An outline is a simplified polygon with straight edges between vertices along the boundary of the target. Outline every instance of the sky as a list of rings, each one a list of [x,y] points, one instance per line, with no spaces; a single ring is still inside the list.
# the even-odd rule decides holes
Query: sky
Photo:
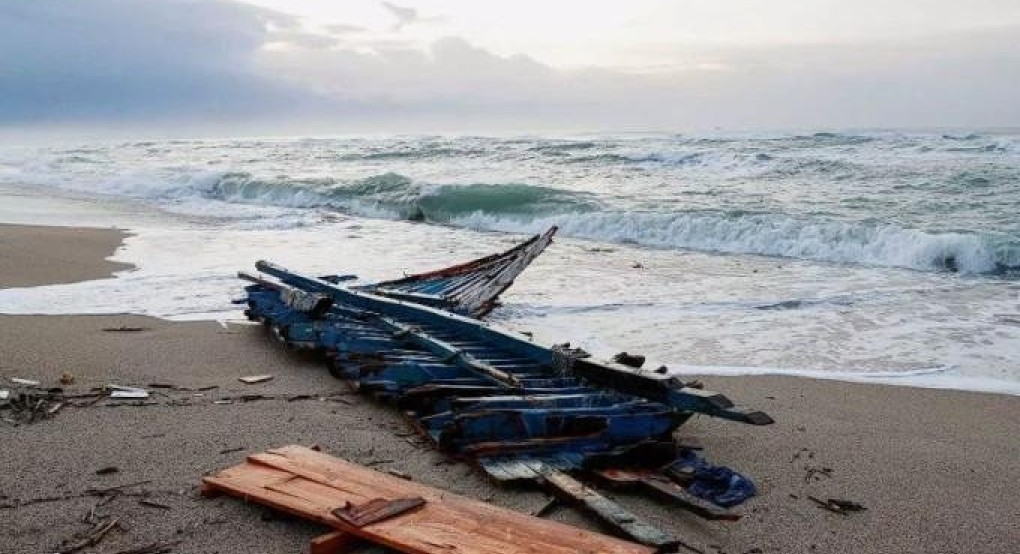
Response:
[[[1020,2],[1013,0],[719,0],[536,1],[492,2],[441,0],[347,1],[285,0],[0,0],[0,128],[183,133],[334,134],[385,132],[695,131],[705,129],[975,128],[1020,127]]]

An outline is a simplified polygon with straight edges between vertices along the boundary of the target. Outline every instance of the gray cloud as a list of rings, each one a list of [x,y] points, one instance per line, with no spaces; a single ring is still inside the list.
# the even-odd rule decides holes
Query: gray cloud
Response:
[[[665,51],[659,57],[676,61],[653,72],[635,73],[620,69],[557,70],[526,56],[498,56],[454,36],[437,41],[424,52],[395,35],[378,35],[343,26],[320,34],[306,32],[293,17],[227,0],[88,0],[38,0],[0,3],[0,125],[113,123],[204,126],[273,132],[424,131],[460,130],[476,132],[506,130],[579,129],[583,130],[873,126],[1020,126],[1020,104],[1015,102],[1020,66],[1016,27],[896,42]]]
[[[56,0],[0,3],[0,93],[0,122],[68,121],[114,118],[196,116],[216,118],[284,108],[297,99],[312,101],[307,92],[254,73],[253,55],[268,39],[268,25],[293,32],[294,22],[285,16],[236,3],[183,0],[140,2],[129,0],[93,0],[86,2]]]
[[[339,35],[358,34],[367,31],[365,27],[356,25],[344,24],[332,24],[325,27],[325,31],[333,35]]]

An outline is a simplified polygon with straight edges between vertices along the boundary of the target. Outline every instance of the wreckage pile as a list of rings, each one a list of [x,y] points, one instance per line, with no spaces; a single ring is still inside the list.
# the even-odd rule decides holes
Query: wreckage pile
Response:
[[[570,477],[567,472],[588,472],[617,483],[637,484],[712,519],[735,519],[722,509],[755,494],[753,485],[737,473],[712,466],[673,443],[673,432],[696,413],[756,425],[773,423],[763,412],[737,407],[723,395],[689,386],[666,372],[641,370],[630,356],[627,364],[597,361],[567,346],[546,347],[525,336],[473,319],[495,306],[497,297],[550,241],[555,228],[509,251],[455,267],[374,286],[348,287],[340,284],[345,278],[306,276],[263,261],[255,265],[264,275],[239,274],[255,284],[246,287],[246,316],[267,326],[276,339],[295,349],[313,349],[326,354],[332,374],[349,381],[357,390],[394,403],[408,414],[416,428],[443,451],[472,462],[498,482],[533,481],[589,508],[619,531],[644,544],[662,548],[675,542]]]

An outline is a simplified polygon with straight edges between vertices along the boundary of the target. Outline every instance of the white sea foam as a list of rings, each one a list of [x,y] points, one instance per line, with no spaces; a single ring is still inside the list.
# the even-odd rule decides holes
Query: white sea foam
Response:
[[[706,366],[683,365],[671,368],[670,374],[680,377],[696,375],[743,376],[784,376],[844,381],[860,383],[919,387],[924,388],[964,390],[1005,394],[1020,396],[1020,381],[1009,380],[961,374],[957,368],[949,367],[939,367],[897,371],[850,371],[838,369],[807,369],[752,367]]]
[[[157,172],[129,171],[99,179],[83,179],[59,183],[63,189],[153,201],[174,213],[248,220],[265,219],[262,228],[282,228],[288,225],[309,225],[321,220],[321,209],[383,219],[423,218],[435,222],[483,230],[538,232],[555,223],[566,236],[663,248],[675,248],[784,257],[842,263],[856,263],[926,270],[954,270],[969,274],[991,273],[1020,266],[1020,244],[1008,235],[984,235],[972,232],[932,232],[873,222],[846,221],[826,216],[791,216],[775,213],[739,213],[723,211],[692,211],[668,212],[595,210],[596,200],[579,192],[517,184],[495,185],[446,185],[414,182],[398,174],[386,174],[344,184],[332,180],[258,179],[249,174],[220,170],[177,169]],[[256,229],[259,224],[245,223]]]
[[[1002,264],[1013,265],[1015,254],[1004,259],[981,236],[959,233],[929,233],[886,225],[867,225],[828,220],[809,220],[773,215],[737,215],[689,213],[667,214],[645,213],[604,213],[570,214],[524,219],[477,212],[453,219],[454,224],[476,229],[522,232],[536,232],[553,224],[560,226],[562,235],[599,240],[668,248],[685,248],[715,252],[753,254],[846,263],[859,263],[925,270],[940,269],[955,269],[965,273],[977,274],[993,272]]]

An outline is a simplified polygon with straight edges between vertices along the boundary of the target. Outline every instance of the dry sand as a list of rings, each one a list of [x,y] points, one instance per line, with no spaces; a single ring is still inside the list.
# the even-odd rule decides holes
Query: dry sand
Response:
[[[56,552],[63,540],[89,528],[82,520],[101,499],[82,495],[86,489],[149,481],[94,509],[99,515],[119,516],[122,526],[89,552],[112,552],[161,540],[180,540],[175,553],[299,553],[322,528],[229,498],[201,499],[196,492],[201,475],[240,461],[245,453],[285,444],[320,444],[326,453],[401,471],[420,481],[522,511],[533,511],[547,501],[543,493],[495,488],[464,464],[452,464],[416,439],[394,409],[350,393],[314,359],[288,352],[268,340],[260,327],[206,323],[172,323],[136,316],[0,316],[0,387],[8,387],[10,377],[36,378],[53,387],[65,370],[76,377],[68,392],[82,392],[111,382],[130,385],[171,384],[186,388],[217,387],[203,392],[160,389],[150,405],[69,407],[41,422],[16,427],[0,421],[0,553]],[[1016,553],[1020,538],[1020,401],[1017,397],[776,377],[710,378],[704,381],[739,402],[766,409],[778,422],[763,429],[699,417],[681,428],[679,435],[699,439],[710,459],[744,471],[758,482],[762,494],[738,509],[747,516],[735,524],[707,523],[679,510],[640,497],[610,493],[624,505],[707,552],[856,553]],[[3,266],[0,287],[101,277],[116,268],[101,260],[115,248],[121,233],[93,230],[66,253],[70,263],[62,268],[59,257],[33,255],[41,249],[55,255],[81,231],[0,226]],[[849,517],[825,512],[806,498],[849,498],[869,508]],[[560,509],[549,516],[594,529],[590,520],[571,509]],[[276,375],[271,382],[244,386],[237,377],[263,373]],[[259,393],[272,398],[227,404],[213,404],[214,400]],[[809,468],[830,468],[830,475],[805,480]],[[33,499],[65,496],[70,498],[9,507]],[[169,509],[138,504],[139,493]],[[95,470],[116,465],[118,472],[99,476]],[[134,332],[103,331],[124,326],[142,329]]]

